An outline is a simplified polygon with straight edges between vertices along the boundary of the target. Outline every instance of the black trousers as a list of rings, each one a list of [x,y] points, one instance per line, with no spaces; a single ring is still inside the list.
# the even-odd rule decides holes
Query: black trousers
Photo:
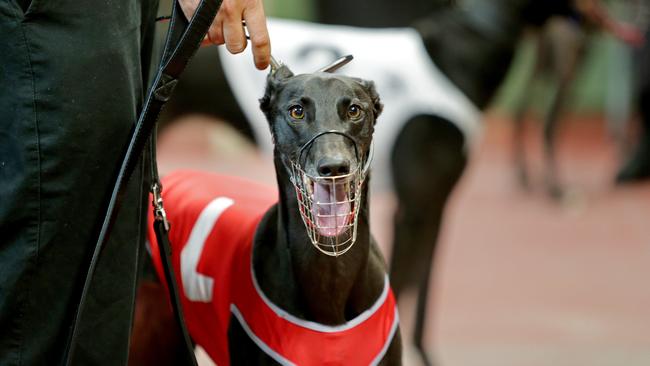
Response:
[[[0,4],[0,365],[55,365],[61,362],[85,264],[96,239],[117,166],[142,102],[146,84],[157,1],[137,0],[3,0]],[[146,200],[145,173],[141,163],[132,179],[114,231],[99,263],[82,323],[81,340],[74,358],[78,365],[121,365],[126,363],[140,250],[143,242]]]

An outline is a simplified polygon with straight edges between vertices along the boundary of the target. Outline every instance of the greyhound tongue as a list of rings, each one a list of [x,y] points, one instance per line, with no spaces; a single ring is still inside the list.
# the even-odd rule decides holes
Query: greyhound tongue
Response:
[[[321,235],[332,237],[337,236],[346,230],[351,216],[351,205],[349,196],[345,184],[319,183],[314,183],[314,203],[312,206],[312,213],[315,220],[316,227]]]

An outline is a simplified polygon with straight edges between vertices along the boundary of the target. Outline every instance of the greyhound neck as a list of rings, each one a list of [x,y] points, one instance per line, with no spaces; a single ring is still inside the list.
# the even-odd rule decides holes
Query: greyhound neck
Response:
[[[298,205],[294,188],[290,182],[285,167],[276,160],[276,168],[279,187],[279,202],[270,212],[262,223],[260,241],[256,243],[254,255],[255,274],[262,290],[273,303],[296,316],[326,325],[339,325],[368,309],[380,295],[383,288],[383,278],[370,278],[367,270],[370,259],[370,238],[367,209],[367,201],[364,199],[359,216],[356,244],[345,254],[338,257],[329,257],[319,252],[313,246],[308,236],[298,209]],[[364,185],[364,198],[367,189]]]
[[[517,43],[526,26],[530,21],[529,16],[532,0],[466,0],[463,7],[456,7],[436,12],[430,16],[419,21],[414,26],[422,36],[425,47],[436,66],[480,109],[485,108],[505,77],[511,63]],[[540,20],[548,17],[552,14],[534,14]]]

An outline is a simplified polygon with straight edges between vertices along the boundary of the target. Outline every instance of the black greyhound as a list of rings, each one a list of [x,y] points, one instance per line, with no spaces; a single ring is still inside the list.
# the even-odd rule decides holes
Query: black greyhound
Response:
[[[393,148],[392,159],[392,172],[399,204],[393,221],[395,226],[391,263],[391,279],[397,296],[409,288],[415,288],[418,294],[413,342],[427,365],[432,364],[423,342],[432,264],[446,203],[463,172],[467,163],[466,138],[454,122],[436,115],[421,115],[409,121],[401,131]],[[481,110],[486,107],[504,78],[512,60],[518,40],[526,27],[540,25],[553,15],[570,15],[569,1],[495,0],[491,1],[469,1],[466,7],[457,7],[436,13],[415,25],[422,36],[426,48],[432,60],[449,79]]]
[[[384,260],[369,231],[366,175],[372,155],[372,139],[376,119],[383,108],[372,82],[322,72],[295,76],[285,65],[270,74],[261,107],[267,117],[274,142],[274,157],[280,199],[270,207],[257,197],[263,189],[241,181],[230,184],[233,188],[217,188],[229,184],[227,178],[202,173],[180,172],[165,178],[163,195],[172,226],[170,234],[174,255],[172,261],[183,289],[183,305],[190,335],[220,365],[255,365],[284,364],[401,365],[401,345],[396,304],[389,287]],[[163,350],[135,338],[138,349],[132,349],[131,364],[154,362],[173,363],[176,359],[165,354],[174,350],[169,345]],[[143,335],[142,322],[152,323],[152,312],[136,316],[135,334]],[[252,227],[254,231],[250,253],[241,248],[241,238]],[[228,221],[233,219],[237,228],[225,237],[215,237]],[[244,213],[256,205],[259,219],[254,226]],[[238,242],[234,251],[253,254],[229,255],[225,243],[233,240]],[[197,236],[206,221],[212,224],[203,237]],[[201,269],[198,260],[210,267]],[[140,297],[139,301],[158,301]],[[218,320],[229,318],[228,325]]]
[[[467,160],[468,132],[459,126],[463,123],[444,113],[427,112],[408,117],[399,130],[391,151],[391,174],[398,200],[398,206],[394,221],[393,253],[391,259],[391,281],[397,297],[407,289],[417,289],[418,296],[413,341],[427,364],[431,364],[426,354],[423,342],[429,286],[433,257],[447,199],[464,171]],[[423,44],[429,59],[454,87],[458,90],[479,110],[486,107],[504,78],[513,57],[516,45],[524,29],[529,26],[540,26],[553,15],[575,16],[571,0],[536,1],[532,0],[468,0],[451,7],[440,8],[426,18],[414,23],[414,28]],[[179,114],[195,111],[224,118],[255,139],[249,120],[243,114],[218,68],[216,50],[204,50],[205,55],[212,52],[212,57],[199,55],[177,87],[181,99],[171,100],[166,119],[172,119]],[[317,51],[339,57],[341,51],[331,43],[353,48],[364,46],[333,32],[330,42],[322,48],[317,44],[298,51],[298,57],[307,58]],[[408,53],[395,56],[391,44],[384,44],[384,57],[395,61],[390,69],[382,69],[384,76],[404,67],[400,62],[415,57]],[[221,104],[200,103],[201,96],[219,95],[233,102]],[[282,39],[274,36],[274,54],[278,44],[293,44],[293,38]],[[390,77],[390,82],[397,90],[404,85],[399,78]],[[228,72],[234,87],[241,82],[238,76]],[[386,30],[384,35],[390,35],[394,30]],[[298,32],[294,32],[294,37],[303,36]],[[224,115],[223,106],[230,113]],[[384,90],[379,89],[385,99]],[[387,108],[393,106],[388,101]]]

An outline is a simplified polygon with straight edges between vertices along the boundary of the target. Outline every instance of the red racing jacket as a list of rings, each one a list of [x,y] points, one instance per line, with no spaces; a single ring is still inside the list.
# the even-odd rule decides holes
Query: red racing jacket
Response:
[[[172,258],[188,331],[195,342],[203,347],[218,366],[230,366],[227,332],[230,321],[238,321],[244,330],[262,351],[282,365],[373,365],[381,361],[393,338],[398,326],[398,314],[393,294],[386,278],[383,292],[373,306],[347,323],[337,326],[328,326],[298,318],[288,313],[270,301],[258,286],[252,267],[252,244],[257,227],[264,214],[277,200],[277,192],[269,187],[238,178],[222,176],[204,172],[180,171],[163,178],[163,200],[171,226],[169,235],[172,247]],[[151,223],[153,218],[150,209],[148,239],[153,261],[161,281],[165,281],[154,232]]]

